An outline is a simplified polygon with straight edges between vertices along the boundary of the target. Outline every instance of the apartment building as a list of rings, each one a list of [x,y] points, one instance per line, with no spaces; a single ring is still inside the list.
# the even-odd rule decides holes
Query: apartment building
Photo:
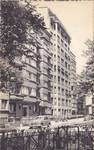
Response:
[[[86,96],[81,89],[81,82],[84,82],[84,79],[81,77],[82,76],[77,74],[76,76],[77,86],[76,90],[77,92],[76,91],[77,95],[77,114],[81,115],[85,115],[85,104],[86,106],[85,101]]]
[[[16,57],[14,61],[15,63],[14,74],[16,73],[17,78],[18,79],[12,82],[10,80],[11,85],[11,89],[9,92],[5,93],[0,93],[0,95],[5,95],[5,98],[0,96],[0,117],[2,112],[3,112],[2,118],[13,117],[18,117],[18,118],[34,116],[34,115],[38,115],[51,114],[51,106],[52,108],[51,101],[51,81],[52,75],[51,77],[52,71],[51,73],[52,68],[51,63],[51,44],[50,40],[51,36],[49,32],[45,29],[46,30],[41,30],[37,32],[35,32],[31,26],[27,31],[27,39],[29,43],[24,43],[21,47],[21,48],[24,53],[21,57]],[[12,83],[16,81],[16,84]]]
[[[38,115],[51,114],[51,100],[50,96],[51,90],[51,83],[50,85],[51,75],[50,71],[51,69],[51,63],[50,40],[50,35],[46,30],[39,33],[35,33],[32,28],[30,29],[28,29],[27,39],[28,38],[30,42],[30,44],[24,44],[23,46],[23,50],[26,51],[22,57],[18,60],[18,57],[17,60],[17,64],[18,62],[23,65],[19,75],[18,76],[18,80],[20,76],[22,80],[22,81],[20,85],[20,89],[16,88],[14,93],[21,96],[21,99],[18,98],[17,96],[16,100],[14,95],[15,103],[10,103],[10,114],[13,114],[14,111],[16,117],[23,117],[21,116],[28,117],[34,115]]]
[[[76,63],[75,56],[70,50],[70,58],[71,62],[70,67],[70,77],[71,83],[70,81],[71,85],[71,97],[72,111],[72,115],[76,115],[77,113],[77,92],[76,88],[77,90],[77,85],[76,72]]]
[[[53,73],[52,84],[52,91],[51,98],[53,105],[52,111],[54,116],[62,118],[66,118],[71,117],[74,106],[75,108],[76,109],[75,103],[73,99],[73,97],[71,97],[71,89],[72,83],[74,80],[75,79],[71,80],[71,73],[72,73],[74,77],[76,73],[75,69],[77,68],[73,66],[77,65],[76,64],[74,56],[70,50],[70,46],[71,40],[70,36],[61,22],[57,17],[51,10],[46,7],[40,7],[38,9],[44,17],[45,22],[48,30],[51,34],[52,38],[51,37],[52,52],[53,56],[52,57],[53,66],[52,69]],[[74,70],[72,71],[70,70],[74,67]],[[71,66],[72,64],[72,68]]]

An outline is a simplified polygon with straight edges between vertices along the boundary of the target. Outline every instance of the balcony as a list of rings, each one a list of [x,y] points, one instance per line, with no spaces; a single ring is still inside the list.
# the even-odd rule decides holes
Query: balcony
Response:
[[[28,102],[35,103],[41,101],[35,97],[31,96],[27,96],[25,97],[24,98],[24,102]]]
[[[21,63],[21,59],[17,57],[18,58],[15,58],[14,62],[16,67],[23,67],[24,66],[22,62]]]
[[[20,101],[18,100],[23,100],[23,97],[20,95],[11,94],[10,97],[10,103],[12,99],[14,102],[15,100]]]

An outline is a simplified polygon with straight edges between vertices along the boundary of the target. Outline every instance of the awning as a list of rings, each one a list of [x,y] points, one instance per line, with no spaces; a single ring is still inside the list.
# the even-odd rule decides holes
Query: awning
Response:
[[[24,98],[24,102],[29,102],[33,103],[40,102],[40,100],[36,98],[27,96],[25,97]]]
[[[51,103],[43,101],[41,101],[39,105],[39,106],[44,107],[52,107]]]
[[[10,95],[10,100],[23,100],[23,97],[18,96],[14,95]]]

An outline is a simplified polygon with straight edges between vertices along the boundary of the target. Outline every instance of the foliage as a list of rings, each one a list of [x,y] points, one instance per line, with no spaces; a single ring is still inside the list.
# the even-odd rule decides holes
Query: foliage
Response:
[[[34,6],[32,6],[29,2],[25,2],[23,6],[19,1],[11,1],[7,0],[5,1],[1,1],[1,30],[0,37],[1,35],[0,60],[0,82],[1,80],[3,84],[1,85],[5,86],[6,82],[10,80],[11,76],[15,76],[16,78],[16,74],[17,66],[19,71],[19,67],[15,62],[15,58],[18,57],[20,58],[23,55],[25,47],[24,48],[24,43],[29,43],[28,41],[27,34],[29,34],[27,31],[29,27],[30,29],[31,25],[34,31],[34,32],[38,32],[41,30],[45,30],[45,26],[43,18],[38,14]],[[14,73],[15,71],[15,75]]]
[[[82,80],[83,79],[80,84],[80,87],[85,93],[90,92],[94,93],[94,41],[89,40],[86,42],[87,48],[88,49],[84,52],[86,57],[87,57],[87,60],[86,67],[81,76],[82,76]]]
[[[43,19],[39,14],[38,15],[35,9],[36,8],[29,4],[28,4],[23,7],[16,1],[2,1],[1,6],[1,12],[2,26],[1,30],[2,30],[1,34],[2,48],[0,52],[2,57],[10,59],[9,60],[9,62],[13,61],[16,55],[17,56],[22,55],[22,51],[21,48],[22,44],[26,42],[27,38],[26,39],[27,29],[31,26],[36,31],[40,30],[41,29],[45,29]]]

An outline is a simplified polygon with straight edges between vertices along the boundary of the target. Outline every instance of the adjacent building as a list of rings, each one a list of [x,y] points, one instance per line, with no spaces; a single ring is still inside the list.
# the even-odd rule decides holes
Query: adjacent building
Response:
[[[14,74],[16,73],[17,80],[13,81],[14,82],[10,81],[11,85],[11,90],[6,93],[0,93],[0,117],[3,111],[2,119],[3,118],[13,117],[18,118],[27,117],[39,115],[43,115],[47,114],[47,115],[51,114],[51,106],[52,108],[51,101],[51,84],[52,72],[52,68],[51,55],[52,57],[51,50],[51,44],[50,40],[51,36],[49,32],[45,29],[46,30],[40,30],[36,32],[33,30],[32,25],[27,31],[27,37],[28,43],[29,44],[25,43],[21,46],[22,51],[24,52],[22,56],[18,57],[16,57],[14,61],[15,63]],[[5,94],[5,99],[4,97]]]
[[[23,46],[23,50],[27,52],[20,58],[20,62],[22,65],[22,69],[18,78],[21,77],[22,81],[20,85],[20,90],[16,89],[15,94],[17,91],[17,95],[19,94],[21,97],[21,99],[17,98],[14,97],[15,105],[12,101],[11,105],[11,108],[13,104],[15,109],[9,109],[11,110],[10,114],[14,113],[12,111],[12,110],[16,113],[15,116],[18,117],[25,116],[23,117],[28,117],[34,115],[38,115],[51,114],[51,82],[50,84],[51,78],[51,61],[50,42],[50,35],[46,30],[36,34],[32,29],[28,29],[28,38],[30,42],[30,46],[29,44],[24,44]],[[18,110],[17,107],[18,103],[19,105]]]
[[[74,95],[74,91],[75,85],[74,87],[75,82],[76,68],[75,56],[74,55],[70,50],[70,46],[71,40],[70,36],[61,22],[53,12],[49,9],[45,7],[40,7],[39,10],[42,14],[44,17],[45,22],[48,30],[51,34],[52,38],[51,37],[52,53],[52,60],[53,64],[52,69],[53,74],[52,83],[52,91],[51,98],[53,106],[52,107],[52,111],[54,116],[62,118],[66,118],[71,117],[72,113],[76,113],[77,111],[76,104],[76,100]]]
[[[76,89],[76,93],[77,105],[77,114],[80,115],[84,115],[85,113],[85,95],[83,91],[81,89],[81,84],[79,84],[83,81],[83,77],[82,79],[80,75],[76,75],[76,87],[77,85]]]

